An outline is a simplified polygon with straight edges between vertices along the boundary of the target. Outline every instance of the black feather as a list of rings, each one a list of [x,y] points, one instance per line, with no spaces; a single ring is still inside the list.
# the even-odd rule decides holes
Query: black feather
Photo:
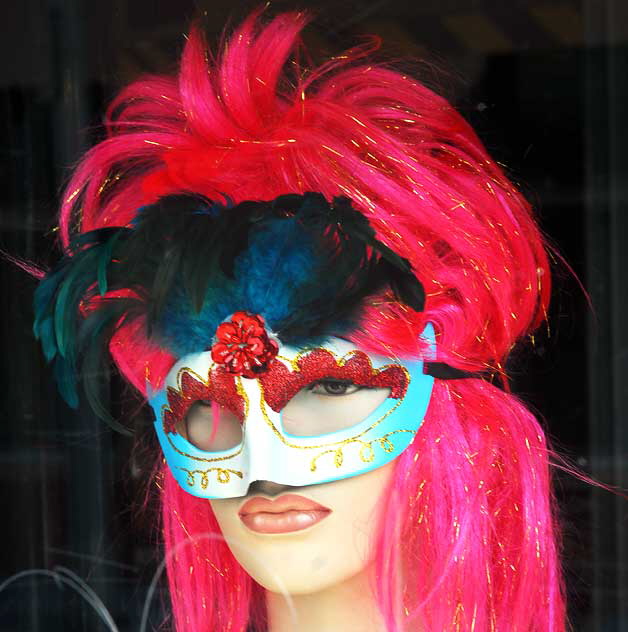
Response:
[[[236,262],[248,251],[254,237],[283,218],[297,224],[308,243],[277,244],[276,255],[304,247],[312,253],[312,277],[296,285],[291,278],[276,279],[291,291],[291,309],[273,328],[285,344],[349,331],[358,324],[365,299],[390,287],[396,298],[414,310],[423,310],[425,294],[407,259],[400,257],[378,239],[366,216],[353,208],[349,199],[337,196],[331,205],[321,193],[284,194],[269,202],[246,201],[228,208],[198,196],[170,196],[140,210],[130,227],[104,228],[75,237],[68,252],[42,282],[35,298],[36,315],[35,332],[41,339],[48,359],[57,363],[58,380],[68,399],[75,403],[74,385],[79,374],[87,400],[96,412],[115,426],[103,403],[103,376],[110,368],[105,356],[110,341],[117,328],[141,317],[146,319],[146,335],[165,345],[171,344],[165,332],[173,306],[183,302],[192,322],[216,288],[236,288],[239,280],[234,278]],[[105,291],[109,293],[87,317],[81,314],[81,307]],[[218,323],[212,322],[202,333],[210,342]]]

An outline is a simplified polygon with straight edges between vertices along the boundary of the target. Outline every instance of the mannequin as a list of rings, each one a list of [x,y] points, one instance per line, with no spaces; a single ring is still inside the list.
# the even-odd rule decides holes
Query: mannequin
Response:
[[[111,105],[106,123],[109,136],[87,153],[71,180],[59,220],[65,258],[43,279],[36,296],[36,329],[67,401],[76,404],[79,377],[89,403],[105,417],[99,398],[100,351],[109,351],[120,372],[151,402],[165,459],[161,469],[163,527],[172,607],[176,630],[255,630],[432,631],[453,630],[564,630],[564,610],[549,480],[549,454],[540,425],[517,399],[490,381],[496,375],[505,385],[504,360],[514,345],[542,322],[549,297],[549,270],[544,245],[526,202],[486,153],[474,132],[449,104],[414,79],[368,61],[365,46],[307,72],[291,61],[306,16],[286,13],[265,23],[255,13],[234,32],[217,58],[208,57],[200,31],[192,28],[177,77],[149,77],[129,85]]]

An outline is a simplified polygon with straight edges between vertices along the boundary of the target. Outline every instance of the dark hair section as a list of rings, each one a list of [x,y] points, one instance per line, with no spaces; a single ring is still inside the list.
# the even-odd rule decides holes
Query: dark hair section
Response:
[[[321,193],[285,194],[269,202],[218,203],[200,197],[180,195],[167,196],[140,210],[130,226],[102,228],[75,236],[62,259],[42,280],[35,294],[35,334],[40,338],[47,360],[54,363],[56,378],[65,400],[74,407],[78,402],[76,383],[79,374],[88,400],[99,417],[110,419],[98,396],[103,372],[108,365],[103,356],[116,329],[136,319],[144,318],[145,334],[178,357],[210,347],[217,326],[238,309],[263,315],[270,329],[284,344],[307,345],[330,335],[344,335],[359,326],[361,309],[368,297],[384,292],[417,312],[424,308],[424,290],[408,262],[378,240],[365,215],[353,208],[349,199],[337,196],[330,204]]]

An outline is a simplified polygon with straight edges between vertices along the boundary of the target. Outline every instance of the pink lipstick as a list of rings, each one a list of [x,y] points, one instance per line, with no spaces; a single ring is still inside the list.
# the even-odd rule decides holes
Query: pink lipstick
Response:
[[[285,494],[274,499],[256,496],[244,503],[239,512],[240,518],[246,527],[255,532],[265,534],[278,534],[299,531],[315,525],[331,513],[330,509],[302,496],[294,494]]]

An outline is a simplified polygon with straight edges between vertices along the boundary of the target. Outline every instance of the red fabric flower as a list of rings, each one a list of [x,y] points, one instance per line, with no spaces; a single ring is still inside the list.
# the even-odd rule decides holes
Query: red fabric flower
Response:
[[[278,352],[278,344],[268,336],[263,317],[242,311],[238,311],[233,314],[230,321],[219,324],[216,333],[216,341],[211,349],[212,359],[230,373],[248,378],[253,378],[265,371]]]

